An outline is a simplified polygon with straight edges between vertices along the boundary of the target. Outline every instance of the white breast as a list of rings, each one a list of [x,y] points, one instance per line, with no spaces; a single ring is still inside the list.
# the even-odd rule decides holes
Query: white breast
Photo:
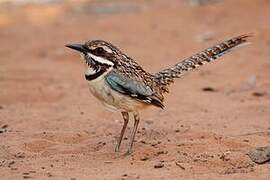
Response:
[[[146,106],[146,104],[136,100],[126,95],[119,93],[111,88],[104,78],[107,73],[103,73],[105,74],[101,76],[94,80],[90,81],[88,81],[89,88],[93,95],[99,99],[102,103],[110,109],[113,110],[127,111],[131,112],[132,111],[136,111]]]

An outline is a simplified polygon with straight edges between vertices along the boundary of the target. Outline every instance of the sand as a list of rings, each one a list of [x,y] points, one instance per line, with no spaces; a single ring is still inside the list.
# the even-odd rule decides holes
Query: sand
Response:
[[[0,137],[0,179],[68,179],[72,180],[95,179],[238,179],[244,180],[270,179],[270,163],[258,165],[250,160],[246,153],[252,148],[270,145],[270,60],[270,28],[269,24],[270,12],[270,2],[266,0],[229,0],[202,6],[192,6],[186,1],[141,0],[136,3],[129,1],[106,1],[100,2],[91,1],[88,5],[81,2],[75,2],[46,5],[0,6],[0,126],[2,130]],[[166,95],[165,109],[151,108],[141,112],[141,121],[133,152],[130,156],[125,156],[133,122],[131,121],[119,154],[113,151],[123,123],[120,113],[107,111],[89,92],[83,73],[84,69],[78,55],[63,46],[68,43],[79,42],[94,39],[102,39],[112,42],[133,58],[149,72],[156,72],[222,40],[243,33],[253,33],[252,44],[238,49],[218,60],[184,76],[171,86],[170,93]],[[116,6],[111,6],[112,2],[116,2]]]

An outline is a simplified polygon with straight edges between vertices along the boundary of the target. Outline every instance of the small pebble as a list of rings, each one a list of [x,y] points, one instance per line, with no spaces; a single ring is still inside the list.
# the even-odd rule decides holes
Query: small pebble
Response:
[[[214,88],[210,87],[206,87],[202,88],[202,91],[211,92],[216,92],[216,90]]]
[[[253,92],[252,95],[256,97],[261,97],[267,94],[264,92]]]
[[[139,141],[143,144],[145,144],[147,143],[143,140]]]
[[[5,129],[9,126],[6,124],[4,125],[0,128]]]
[[[154,165],[154,168],[163,168],[164,166],[164,164],[162,163],[158,163]]]
[[[110,164],[113,162],[111,161],[106,161],[103,163]]]
[[[8,167],[10,167],[15,164],[15,161],[11,161],[8,165]]]
[[[47,174],[48,177],[52,177],[53,176],[49,171]]]
[[[20,152],[14,155],[16,156],[14,157],[19,158],[25,158],[25,154]]]
[[[185,167],[181,165],[181,163],[180,162],[176,162],[175,164],[182,169],[185,170]]]
[[[145,161],[149,159],[149,157],[147,156],[143,156],[141,159],[141,161]]]
[[[26,175],[22,177],[25,179],[29,179],[33,177],[29,176]]]
[[[9,126],[7,124],[3,125],[0,129],[0,133],[8,132],[7,131],[7,129],[5,129]]]
[[[270,161],[270,146],[265,146],[267,147],[259,147],[252,150],[248,152],[248,155],[253,162],[260,164],[266,163],[266,162]]]
[[[165,151],[161,150],[157,152],[157,155],[163,154],[167,154],[168,152],[169,151]]]

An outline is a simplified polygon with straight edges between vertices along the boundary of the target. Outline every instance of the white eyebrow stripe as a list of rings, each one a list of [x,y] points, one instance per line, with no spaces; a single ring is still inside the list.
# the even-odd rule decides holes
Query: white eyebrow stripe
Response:
[[[94,59],[96,61],[102,64],[106,64],[112,66],[114,66],[114,64],[110,61],[104,58],[96,56],[92,54],[88,53],[90,57]]]
[[[113,52],[109,47],[105,46],[101,46],[106,52],[111,53]]]

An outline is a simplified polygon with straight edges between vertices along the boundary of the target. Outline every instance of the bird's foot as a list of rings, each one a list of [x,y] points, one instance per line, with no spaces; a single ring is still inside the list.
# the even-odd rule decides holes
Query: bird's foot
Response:
[[[128,156],[132,154],[132,149],[128,149],[128,151],[123,155]]]
[[[116,145],[115,150],[115,152],[119,152],[119,148],[120,149],[118,145]]]

